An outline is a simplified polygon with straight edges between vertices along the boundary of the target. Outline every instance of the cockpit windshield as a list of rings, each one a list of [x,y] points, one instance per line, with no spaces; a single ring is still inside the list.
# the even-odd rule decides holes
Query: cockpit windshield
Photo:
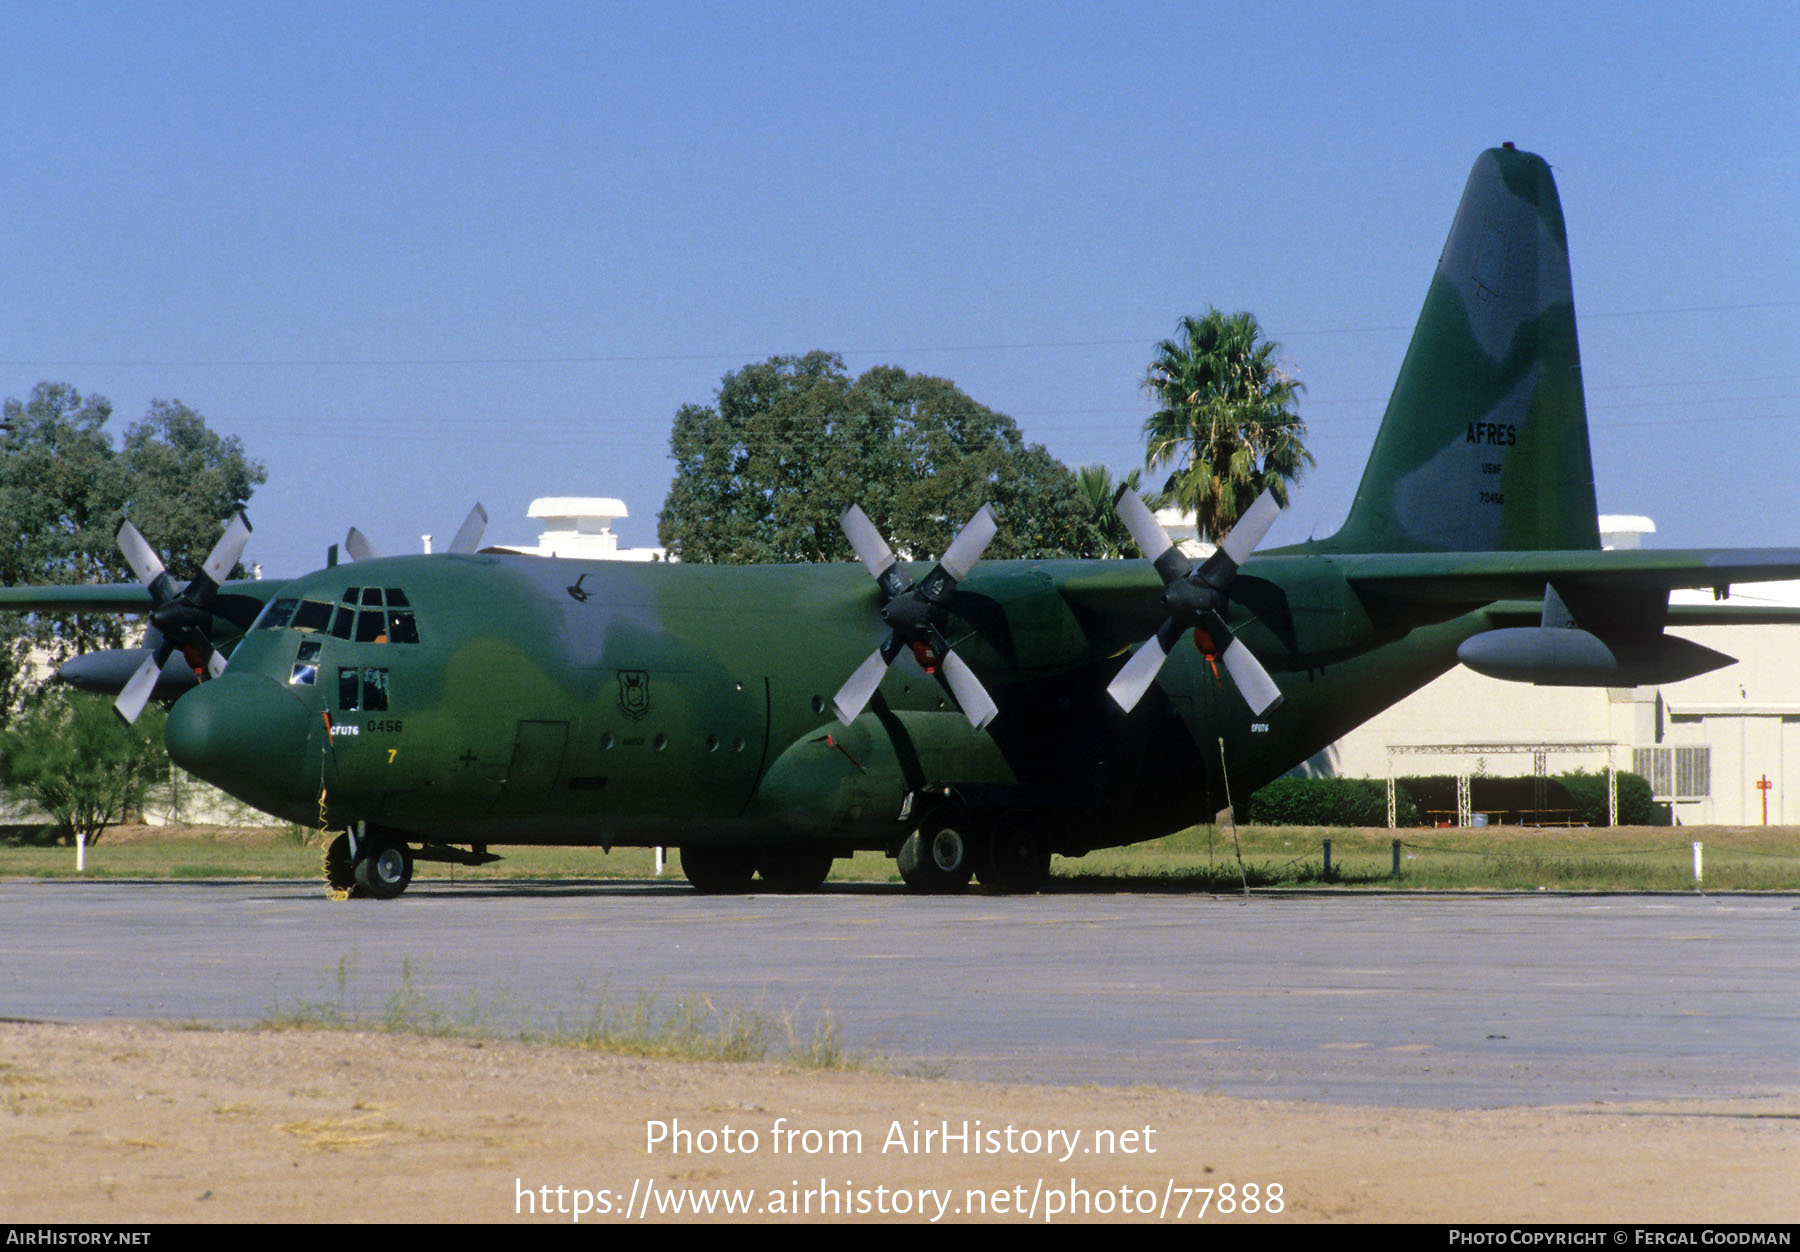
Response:
[[[276,598],[265,607],[252,629],[289,629],[305,633],[329,633],[336,637],[363,643],[391,643],[414,644],[420,642],[415,614],[404,591],[398,588],[348,587],[340,600],[333,601],[311,598]]]

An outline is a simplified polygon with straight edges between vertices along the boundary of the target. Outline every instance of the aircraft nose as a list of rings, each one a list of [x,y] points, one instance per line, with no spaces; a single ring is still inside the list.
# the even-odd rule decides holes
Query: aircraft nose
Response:
[[[229,673],[189,691],[176,702],[166,723],[165,744],[172,760],[192,774],[257,807],[278,814],[295,805],[311,727],[308,709],[284,687],[263,675]]]

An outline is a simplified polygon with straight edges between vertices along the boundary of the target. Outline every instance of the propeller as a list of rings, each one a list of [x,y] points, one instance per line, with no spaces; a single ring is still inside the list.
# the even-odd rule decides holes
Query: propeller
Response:
[[[480,503],[476,503],[467,516],[446,550],[451,553],[471,553],[476,552],[489,517]],[[377,559],[383,555],[358,528],[352,526],[345,537],[344,548],[353,561],[361,562]]]
[[[984,505],[955,537],[940,562],[917,584],[907,576],[882,534],[858,506],[853,504],[840,516],[840,525],[855,551],[882,589],[885,600],[881,615],[891,628],[885,640],[858,668],[833,699],[839,721],[848,726],[871,700],[892,662],[909,645],[927,672],[940,674],[965,715],[977,729],[987,726],[999,710],[972,670],[950,650],[942,632],[948,616],[947,606],[958,582],[965,578],[998,531],[998,521],[990,505]]]
[[[1263,713],[1281,702],[1282,693],[1253,653],[1235,637],[1221,615],[1228,599],[1228,590],[1241,565],[1254,551],[1282,510],[1270,491],[1262,494],[1221,541],[1212,556],[1193,564],[1177,547],[1140,497],[1127,486],[1115,498],[1116,511],[1139,547],[1148,556],[1166,585],[1162,600],[1170,615],[1152,638],[1139,648],[1109,684],[1108,693],[1120,708],[1129,713],[1143,697],[1182,634],[1191,629],[1203,652],[1222,661],[1254,715]]]
[[[135,721],[154,691],[164,663],[178,650],[199,680],[216,677],[225,670],[226,658],[214,648],[209,633],[215,613],[246,629],[249,624],[234,602],[241,597],[219,597],[220,587],[240,558],[252,531],[242,513],[235,513],[225,526],[224,533],[193,580],[179,590],[156,552],[131,522],[123,523],[116,540],[132,571],[147,585],[152,605],[143,648],[149,653],[125,684],[115,702],[115,711],[127,724]]]

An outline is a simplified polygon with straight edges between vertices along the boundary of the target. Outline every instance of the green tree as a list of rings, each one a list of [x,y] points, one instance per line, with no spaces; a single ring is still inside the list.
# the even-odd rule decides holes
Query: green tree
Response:
[[[1221,537],[1266,488],[1285,507],[1287,488],[1314,459],[1301,442],[1306,427],[1293,409],[1303,386],[1274,361],[1279,345],[1264,338],[1255,318],[1247,312],[1225,314],[1214,308],[1201,318],[1183,318],[1176,337],[1159,342],[1144,385],[1159,407],[1145,422],[1146,469],[1161,465],[1170,471],[1164,490],[1167,502],[1195,513],[1202,537]]]
[[[97,841],[105,828],[140,808],[150,788],[167,779],[170,767],[162,745],[164,713],[152,704],[132,726],[117,719],[107,698],[50,687],[31,699],[22,715],[0,734],[0,786],[16,798],[30,802],[50,815],[58,836],[71,843],[79,833],[90,843]]]
[[[113,408],[102,396],[83,396],[68,384],[42,383],[23,401],[6,399],[0,441],[0,581],[7,585],[75,584],[134,580],[114,539],[122,521],[130,517],[163,555],[174,577],[183,581],[197,571],[218,537],[220,522],[267,477],[262,467],[246,457],[238,440],[213,433],[200,415],[177,401],[155,401],[143,419],[127,428],[117,448],[107,430]],[[54,664],[80,651],[124,645],[126,628],[116,615],[22,617],[0,614],[0,724],[22,705],[34,654]]]
[[[841,561],[855,558],[837,523],[848,504],[858,503],[896,548],[918,560],[935,559],[982,504],[993,503],[1004,522],[988,554],[994,557],[1086,555],[1092,544],[1074,474],[1038,445],[1026,445],[1013,419],[977,403],[946,380],[878,366],[852,381],[837,354],[813,352],[801,357],[779,356],[725,375],[713,406],[685,405],[676,413],[670,454],[678,469],[659,519],[659,540],[684,561],[748,563]]]
[[[1109,468],[1103,465],[1084,465],[1077,470],[1077,479],[1085,517],[1092,534],[1090,555],[1104,558],[1135,557],[1140,555],[1115,506],[1115,498],[1121,486],[1130,488],[1145,497],[1145,503],[1153,510],[1164,506],[1161,493],[1153,492],[1145,496],[1141,484],[1141,470],[1133,468],[1120,480],[1115,480]]]

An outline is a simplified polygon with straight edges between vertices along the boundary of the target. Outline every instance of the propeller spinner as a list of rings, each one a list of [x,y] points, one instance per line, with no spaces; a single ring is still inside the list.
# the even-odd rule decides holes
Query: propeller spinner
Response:
[[[1165,584],[1163,602],[1171,614],[1156,634],[1136,651],[1108,686],[1108,693],[1121,709],[1130,713],[1154,681],[1173,646],[1184,632],[1191,629],[1210,640],[1209,655],[1218,655],[1254,714],[1260,715],[1279,704],[1283,695],[1254,654],[1233,635],[1222,614],[1228,600],[1228,589],[1242,563],[1252,554],[1282,510],[1270,491],[1260,496],[1204,562],[1193,564],[1183,555],[1142,500],[1129,488],[1121,488],[1114,502],[1119,515],[1141,550],[1150,558]]]
[[[237,622],[218,590],[240,558],[252,529],[241,513],[233,515],[198,575],[179,592],[158,555],[132,523],[125,521],[116,538],[128,564],[149,589],[152,605],[144,645],[149,654],[120,691],[113,708],[126,723],[135,722],[155,689],[164,663],[178,649],[198,679],[217,677],[225,669],[225,657],[214,648],[209,633],[215,612],[220,612],[241,627],[248,627],[249,621]]]
[[[977,729],[987,726],[999,709],[972,670],[950,650],[942,632],[947,618],[947,606],[958,582],[965,578],[998,531],[998,521],[990,506],[984,505],[955,537],[941,560],[923,580],[915,583],[905,574],[881,532],[854,503],[840,516],[840,525],[855,551],[881,587],[885,598],[882,616],[891,628],[885,640],[856,670],[834,698],[834,708],[842,724],[849,725],[873,697],[889,666],[903,648],[911,646],[928,669],[940,671],[958,705]]]

